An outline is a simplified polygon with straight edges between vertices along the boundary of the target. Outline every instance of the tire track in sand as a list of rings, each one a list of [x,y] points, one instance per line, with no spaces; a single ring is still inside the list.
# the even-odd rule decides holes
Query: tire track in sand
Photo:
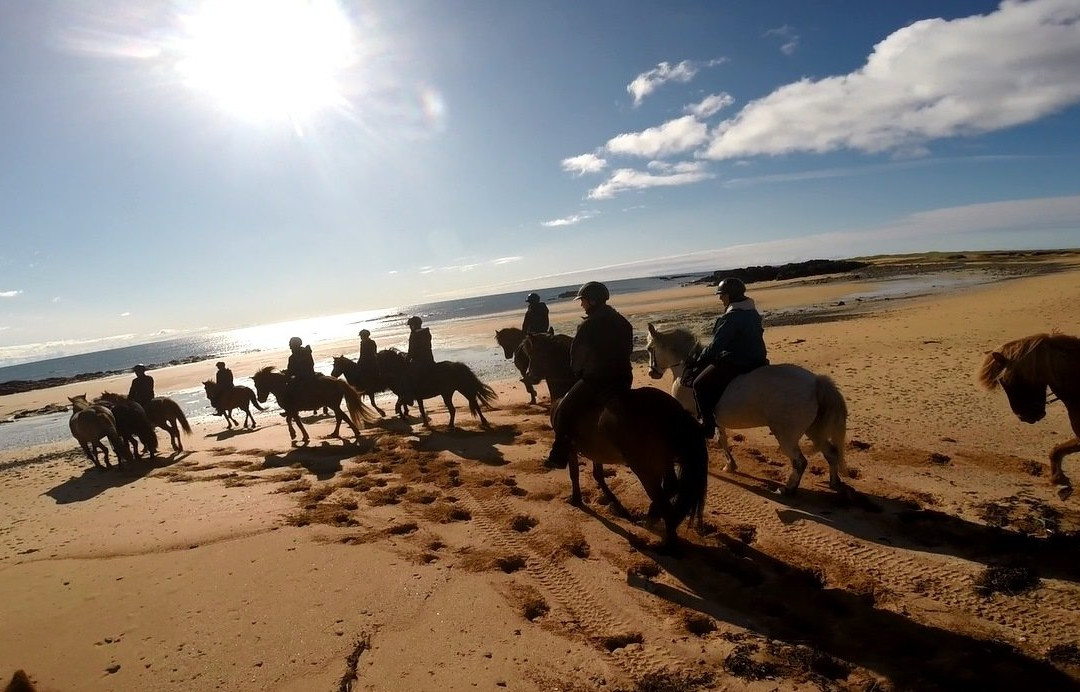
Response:
[[[1063,641],[1080,642],[1080,589],[1054,580],[1043,582],[1044,586],[1032,594],[1008,597],[1008,603],[1001,602],[1000,597],[982,597],[974,591],[975,566],[969,571],[956,568],[956,561],[964,558],[953,558],[901,548],[890,548],[849,534],[808,517],[802,520],[782,521],[779,512],[785,510],[799,512],[798,507],[778,503],[759,496],[736,481],[711,473],[714,480],[709,487],[707,507],[758,527],[759,540],[765,533],[767,543],[773,541],[798,547],[813,555],[868,575],[888,589],[905,594],[916,593],[953,611],[958,611],[981,620],[1006,633],[1013,644],[1029,647],[1034,643],[1043,648]]]
[[[510,521],[517,513],[498,497],[481,498],[466,489],[459,499],[472,514],[473,520],[483,532],[492,545],[508,552],[520,554],[525,558],[527,572],[539,585],[542,591],[578,624],[581,632],[616,664],[635,679],[663,669],[679,670],[686,666],[664,649],[657,648],[646,641],[637,646],[624,646],[609,652],[603,643],[607,638],[639,632],[641,628],[636,628],[616,614],[614,607],[607,603],[602,591],[594,586],[583,582],[562,565],[552,560],[551,556],[560,548],[532,534],[519,534],[509,527]]]

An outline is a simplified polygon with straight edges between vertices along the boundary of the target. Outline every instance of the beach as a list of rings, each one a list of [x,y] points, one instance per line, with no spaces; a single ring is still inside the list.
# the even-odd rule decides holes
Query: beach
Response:
[[[42,690],[719,690],[1028,688],[1061,689],[1080,686],[1080,569],[1075,561],[1080,504],[1048,482],[1047,451],[1072,435],[1063,406],[1051,403],[1042,422],[1027,426],[1013,415],[1003,392],[980,388],[974,374],[988,353],[1004,342],[1038,332],[1080,333],[1080,254],[971,258],[967,279],[927,292],[889,293],[881,276],[834,276],[749,285],[748,293],[767,316],[766,341],[772,363],[795,363],[833,379],[848,402],[848,495],[829,490],[826,462],[816,453],[793,498],[773,493],[791,468],[766,428],[729,432],[739,472],[723,473],[723,454],[713,441],[703,528],[683,527],[684,553],[676,558],[655,551],[659,536],[643,524],[648,501],[637,479],[624,467],[608,467],[608,482],[636,519],[619,518],[603,500],[583,459],[584,509],[570,506],[567,472],[542,466],[551,440],[546,386],[534,406],[513,372],[488,381],[500,397],[485,430],[457,396],[457,430],[447,431],[447,413],[439,398],[426,401],[433,426],[388,417],[363,430],[358,443],[328,437],[333,418],[305,417],[312,443],[294,447],[276,405],[256,414],[257,429],[228,431],[220,417],[204,416],[174,455],[162,434],[162,456],[105,472],[94,469],[72,440],[0,452],[0,486],[7,520],[0,529],[1,677],[23,668]],[[639,349],[647,326],[690,326],[703,337],[720,309],[711,286],[674,286],[613,297],[612,304],[632,320]],[[127,392],[130,374],[0,397],[0,418],[101,391]],[[519,325],[522,311],[455,321],[435,336],[435,349],[495,349],[494,329]],[[190,388],[213,376],[212,360],[153,370],[158,394]],[[285,348],[230,357],[237,378],[286,361]],[[555,331],[571,334],[581,314],[575,301],[550,303]],[[355,340],[317,344],[316,361],[356,350]],[[671,375],[653,381],[638,357],[634,385],[670,389]],[[991,576],[1006,568],[1019,578],[1006,589],[987,588]],[[1065,459],[1065,474],[1080,479],[1076,457]],[[1010,262],[1046,270],[1008,272]]]

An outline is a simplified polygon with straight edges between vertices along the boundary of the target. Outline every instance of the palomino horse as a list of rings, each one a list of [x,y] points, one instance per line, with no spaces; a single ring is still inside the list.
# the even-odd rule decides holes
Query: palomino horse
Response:
[[[156,431],[143,406],[124,395],[110,392],[103,392],[99,398],[94,400],[93,404],[106,406],[113,412],[119,434],[131,448],[134,457],[139,458],[138,442],[142,442],[144,449],[151,457],[156,456],[158,443]]]
[[[191,428],[181,407],[173,399],[166,397],[156,397],[150,401],[150,405],[146,410],[147,416],[153,424],[169,433],[171,445],[175,452],[183,451],[182,439],[180,433],[181,428],[187,434],[191,434]]]
[[[291,439],[295,440],[296,436],[293,426],[294,420],[302,433],[304,443],[309,442],[309,436],[299,416],[300,411],[328,407],[335,412],[335,429],[331,436],[340,437],[340,424],[345,421],[353,431],[357,442],[360,438],[360,427],[366,422],[373,422],[376,416],[365,406],[356,390],[346,382],[320,374],[296,383],[294,388],[288,387],[287,375],[275,371],[272,365],[259,370],[253,377],[259,402],[265,402],[269,394],[273,394],[284,412]],[[344,397],[348,411],[348,417],[340,406]]]
[[[413,383],[406,356],[399,351],[380,351],[379,368],[392,384],[391,388],[399,398],[416,401],[424,425],[431,425],[423,404],[424,399],[441,396],[449,413],[449,428],[453,429],[455,425],[456,410],[453,404],[453,394],[458,391],[468,400],[470,412],[480,419],[482,425],[488,428],[489,424],[483,413],[482,406],[491,407],[498,397],[491,387],[481,382],[474,372],[464,363],[452,361],[434,362],[423,381]]]
[[[117,458],[118,466],[121,460],[131,461],[130,451],[118,432],[113,414],[107,407],[89,403],[85,395],[68,398],[72,405],[72,415],[69,421],[69,428],[73,436],[79,443],[87,457],[99,468],[105,469],[110,467],[107,448],[99,441],[104,437],[108,439]],[[98,460],[98,451],[104,455],[104,467]]]
[[[986,357],[978,374],[979,381],[990,390],[1000,384],[1005,391],[1012,410],[1024,423],[1036,423],[1046,415],[1047,388],[1066,406],[1074,437],[1054,446],[1050,451],[1051,484],[1071,487],[1071,483],[1061,468],[1064,456],[1080,451],[1080,338],[1057,333],[1051,334],[1041,333],[1005,343]]]
[[[521,375],[521,381],[530,395],[530,404],[537,404],[537,393],[533,385],[539,384],[539,381],[532,381],[527,375],[529,364],[529,357],[522,346],[526,335],[521,329],[512,327],[496,330],[495,335],[496,341],[503,349],[505,358],[513,360]],[[559,335],[554,338],[566,343],[568,349],[573,337],[566,335]],[[548,335],[554,335],[553,329],[548,329]]]
[[[687,516],[701,525],[707,486],[708,451],[695,419],[676,400],[657,388],[643,387],[616,396],[575,423],[571,460],[568,466],[572,489],[571,504],[582,505],[577,454],[581,454],[593,461],[593,477],[616,511],[624,515],[629,515],[605,482],[603,463],[624,464],[638,477],[651,501],[648,518],[663,517],[665,524],[664,549],[675,550],[678,546],[677,528]],[[570,349],[566,341],[548,334],[531,334],[522,342],[530,360],[528,375],[537,381],[546,378],[552,402],[559,400],[576,381],[570,369]]]
[[[235,385],[230,389],[222,393],[220,399],[216,398],[218,394],[218,386],[214,380],[207,380],[203,382],[207,398],[212,402],[216,401],[227,422],[227,430],[231,430],[234,425],[238,427],[246,427],[249,421],[253,430],[256,426],[255,420],[250,410],[249,405],[261,411],[265,410],[259,403],[251,389],[245,386]],[[246,414],[242,426],[231,416],[232,409],[240,409]]]
[[[715,410],[715,414],[720,444],[728,460],[725,471],[735,472],[736,463],[729,446],[725,429],[768,427],[792,465],[792,471],[781,493],[790,494],[796,492],[808,462],[798,443],[805,434],[830,465],[830,488],[841,492],[844,487],[840,474],[845,471],[844,448],[846,434],[847,406],[842,394],[830,378],[791,364],[762,366],[736,378],[729,384]],[[675,374],[671,394],[696,416],[697,408],[692,389],[682,385],[681,379],[687,360],[702,349],[697,338],[687,330],[660,331],[649,323],[647,349],[650,355],[650,376],[658,380],[668,368]]]
[[[375,394],[385,391],[392,391],[392,383],[378,364],[383,362],[401,352],[396,349],[391,348],[380,351],[376,356],[377,367],[371,372],[364,372],[356,362],[343,355],[333,358],[332,377],[345,376],[346,381],[356,389],[362,396],[366,394],[369,398],[371,405],[381,416],[385,416],[385,412],[376,405]],[[399,398],[395,405],[395,412],[404,417],[408,414],[407,404]]]

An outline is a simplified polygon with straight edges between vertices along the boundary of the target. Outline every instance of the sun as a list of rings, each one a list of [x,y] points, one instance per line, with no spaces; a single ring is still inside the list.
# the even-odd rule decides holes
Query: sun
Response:
[[[335,0],[207,0],[197,12],[182,18],[183,35],[177,67],[185,84],[214,98],[224,109],[238,116],[255,120],[283,119],[299,121],[326,109],[347,105],[341,86],[342,74],[355,62],[353,28],[349,18]]]

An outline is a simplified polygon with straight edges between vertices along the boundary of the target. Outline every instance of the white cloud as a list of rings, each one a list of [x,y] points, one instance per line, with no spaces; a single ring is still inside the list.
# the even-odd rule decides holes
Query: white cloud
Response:
[[[546,227],[556,227],[573,225],[593,217],[595,214],[592,212],[583,212],[565,217],[548,221],[542,222],[542,225]]]
[[[524,258],[521,256],[509,256],[497,258],[491,261],[491,265],[500,265],[507,264],[520,261]]]
[[[562,169],[567,172],[572,173],[579,176],[588,173],[595,173],[604,169],[607,164],[606,160],[590,153],[564,159],[561,162]]]
[[[694,149],[704,144],[708,139],[708,127],[693,116],[688,115],[667,122],[659,126],[647,129],[641,132],[620,134],[609,140],[605,146],[609,152],[617,154],[652,158],[681,153]]]
[[[131,313],[126,311],[124,312],[119,315],[121,317],[127,317],[131,315]]]
[[[53,303],[57,303],[61,302],[61,297],[59,296],[55,296],[52,300]]]
[[[952,20],[926,19],[900,29],[876,45],[864,66],[851,74],[813,81],[806,79],[784,86],[743,108],[735,117],[718,125],[704,154],[713,159],[850,149],[872,153],[889,151],[916,152],[933,139],[980,134],[1034,121],[1080,101],[1080,5],[1074,0],[1031,0],[1027,2],[1006,1],[993,13]]]
[[[784,40],[780,48],[781,52],[790,56],[797,50],[800,41],[800,37],[791,26],[785,24],[778,28],[767,30],[764,34],[765,37],[778,37]]]
[[[685,83],[690,81],[695,76],[702,65],[689,60],[684,60],[675,65],[665,62],[659,63],[656,68],[640,74],[625,88],[633,97],[633,105],[637,106],[647,96],[660,86],[671,81]],[[725,59],[721,58],[708,61],[703,66],[709,67],[721,64]]]
[[[0,298],[12,298],[18,296],[24,292],[21,290],[9,290],[7,291],[0,291]]]
[[[588,197],[592,199],[608,199],[623,191],[663,186],[677,186],[696,182],[714,177],[701,162],[692,162],[673,172],[658,174],[630,169],[620,169],[613,172],[609,179],[589,192]]]
[[[698,103],[689,105],[684,108],[684,112],[692,115],[700,119],[706,119],[724,108],[734,103],[734,98],[726,93],[722,92],[717,94],[711,94]]]

